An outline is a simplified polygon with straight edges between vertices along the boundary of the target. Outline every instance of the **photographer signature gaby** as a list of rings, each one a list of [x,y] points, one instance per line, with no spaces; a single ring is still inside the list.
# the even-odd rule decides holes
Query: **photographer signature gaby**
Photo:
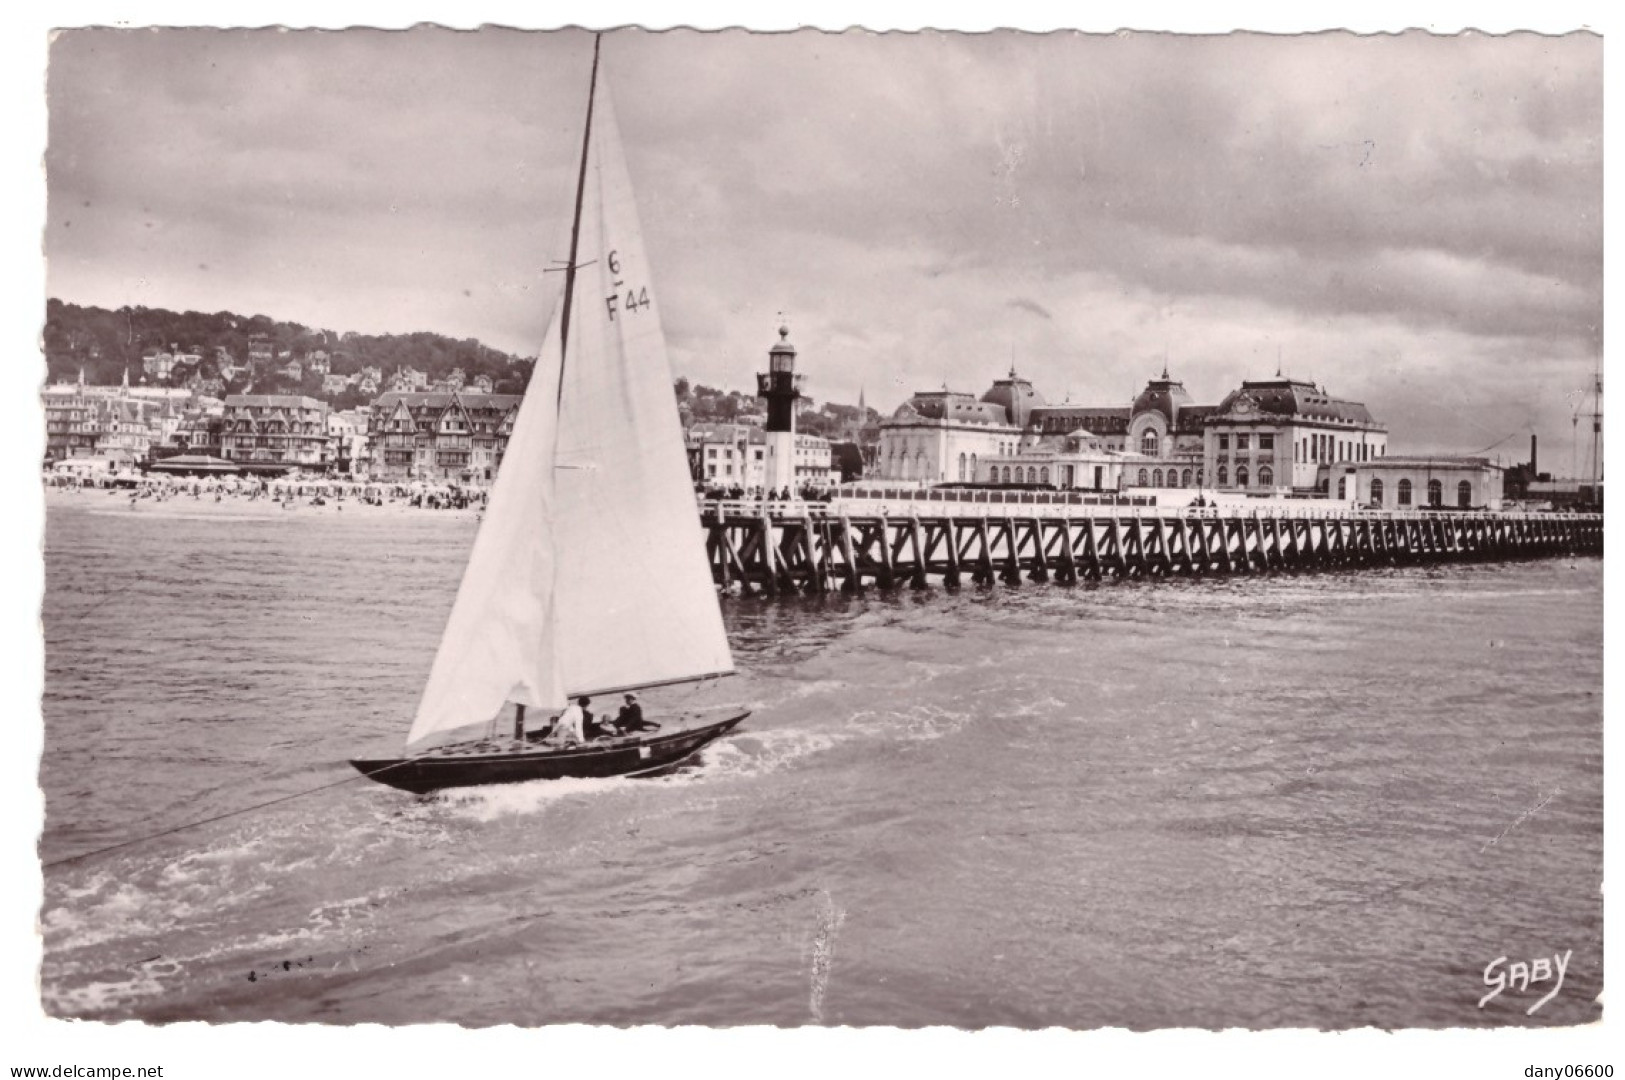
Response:
[[[1501,970],[1509,958],[1503,955],[1491,961],[1484,969],[1483,982],[1492,989],[1477,1002],[1480,1009],[1509,989],[1525,992],[1532,986],[1551,980],[1555,976],[1556,981],[1552,988],[1526,1010],[1526,1015],[1532,1015],[1556,996],[1563,984],[1566,971],[1572,953],[1572,948],[1561,954],[1555,954],[1549,959],[1543,955],[1528,962],[1516,961]]]

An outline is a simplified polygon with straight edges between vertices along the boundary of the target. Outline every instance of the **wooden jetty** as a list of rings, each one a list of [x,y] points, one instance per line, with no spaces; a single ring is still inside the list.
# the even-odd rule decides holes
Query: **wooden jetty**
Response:
[[[1602,515],[1478,512],[1207,508],[1157,508],[1045,505],[996,507],[1002,513],[973,515],[917,505],[905,514],[849,513],[815,505],[713,503],[701,507],[707,553],[715,581],[725,589],[767,594],[943,585],[1052,582],[1323,570],[1463,561],[1487,561],[1602,552]]]

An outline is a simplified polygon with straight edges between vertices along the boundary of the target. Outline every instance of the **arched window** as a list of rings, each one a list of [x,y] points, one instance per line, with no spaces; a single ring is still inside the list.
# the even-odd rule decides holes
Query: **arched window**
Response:
[[[1159,456],[1159,441],[1157,433],[1154,429],[1149,428],[1142,433],[1141,452],[1147,456]]]
[[[1154,470],[1152,484],[1154,487],[1161,488],[1163,485],[1163,473],[1161,468]]]
[[[1431,479],[1428,483],[1428,505],[1432,507],[1438,507],[1442,506],[1442,482],[1437,479]]]
[[[1149,477],[1148,470],[1141,468],[1138,472],[1138,485],[1143,487],[1149,485]]]
[[[925,480],[928,476],[925,454],[923,450],[917,450],[915,460],[916,468],[916,478]]]
[[[1457,493],[1458,507],[1463,508],[1469,508],[1472,504],[1472,485],[1468,480],[1462,480],[1457,487]]]
[[[1041,469],[1040,483],[1049,484],[1051,479],[1050,470],[1047,466]]]
[[[966,454],[962,452],[959,456],[958,461],[958,479],[964,482],[967,478],[967,458]]]
[[[1382,506],[1384,499],[1384,487],[1382,481],[1374,478],[1371,482],[1371,503],[1377,506]]]
[[[1410,479],[1402,479],[1398,482],[1397,489],[1397,503],[1401,506],[1408,506],[1412,504],[1412,485]]]
[[[1347,476],[1339,477],[1337,492],[1337,499],[1342,500],[1347,499]]]
[[[1011,480],[1011,468],[1008,466],[1004,466],[1002,472],[1002,481],[1008,484]]]
[[[1192,483],[1192,471],[1188,468],[1183,470],[1181,478],[1181,487],[1190,487]]]
[[[1236,470],[1236,486],[1240,487],[1244,487],[1248,486],[1249,477],[1248,468],[1244,465],[1239,465]]]
[[[1228,474],[1226,465],[1219,465],[1217,475],[1217,484],[1224,487],[1228,482]]]
[[[978,465],[977,460],[977,455],[973,453],[970,456],[970,472],[972,479],[976,479],[978,475],[977,470]]]
[[[1263,466],[1259,468],[1258,479],[1259,486],[1266,487],[1273,487],[1273,474],[1271,468],[1267,466]]]

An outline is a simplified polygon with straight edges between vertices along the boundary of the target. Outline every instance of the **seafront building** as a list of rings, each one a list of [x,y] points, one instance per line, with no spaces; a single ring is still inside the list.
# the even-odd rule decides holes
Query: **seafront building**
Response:
[[[486,483],[495,478],[522,396],[476,393],[390,390],[371,402],[367,430],[367,474],[374,479],[389,481],[448,481]]]
[[[354,474],[362,468],[368,459],[368,430],[370,419],[369,410],[356,409],[344,411],[333,411],[328,414],[328,434],[330,446],[330,456],[335,470],[341,473]]]
[[[1375,421],[1364,404],[1335,398],[1313,383],[1278,377],[1272,380],[1245,381],[1204,420],[1204,461],[1213,486],[1221,490],[1260,490],[1268,492],[1314,491],[1327,494],[1331,475],[1344,463],[1367,463],[1386,455],[1387,428]]]
[[[230,395],[224,401],[224,423],[221,439],[221,457],[241,464],[299,466],[320,469],[329,465],[328,408],[327,402],[301,395],[249,395]]]
[[[1048,403],[1040,392],[1013,370],[979,397],[943,389],[917,392],[881,425],[874,478],[927,485],[960,482],[1034,485],[1078,490],[1197,489],[1255,497],[1294,498],[1317,497],[1370,506],[1499,506],[1502,468],[1484,457],[1387,457],[1388,432],[1363,403],[1338,398],[1314,382],[1287,377],[1245,381],[1214,406],[1193,403],[1182,383],[1163,371],[1126,407]]]
[[[1341,467],[1336,483],[1335,497],[1369,507],[1401,510],[1422,507],[1477,508],[1499,509],[1503,498],[1504,468],[1484,457],[1431,455],[1413,456],[1395,455]]]
[[[108,466],[131,465],[147,456],[152,446],[164,444],[179,427],[185,406],[193,397],[188,389],[130,387],[127,371],[120,386],[87,385],[81,375],[77,382],[53,384],[40,392],[46,423],[46,458],[53,462],[76,458],[103,458]]]
[[[711,486],[726,488],[763,489],[766,484],[766,435],[761,427],[737,423],[704,422],[691,425],[684,434],[693,478],[698,482]]]

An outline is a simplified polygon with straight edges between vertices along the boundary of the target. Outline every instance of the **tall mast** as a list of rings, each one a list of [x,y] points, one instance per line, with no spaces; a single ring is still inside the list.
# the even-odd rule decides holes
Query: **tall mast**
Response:
[[[1602,479],[1601,471],[1602,403],[1602,386],[1601,363],[1599,358],[1594,380],[1593,392],[1594,396],[1591,478],[1594,488]],[[1595,489],[1592,498],[1596,498]]]
[[[557,404],[561,406],[564,386],[563,371],[568,342],[578,247],[586,179],[601,38],[601,33],[595,33],[593,61],[589,86],[589,94],[579,170],[563,299],[562,322],[560,328],[561,360]]]

